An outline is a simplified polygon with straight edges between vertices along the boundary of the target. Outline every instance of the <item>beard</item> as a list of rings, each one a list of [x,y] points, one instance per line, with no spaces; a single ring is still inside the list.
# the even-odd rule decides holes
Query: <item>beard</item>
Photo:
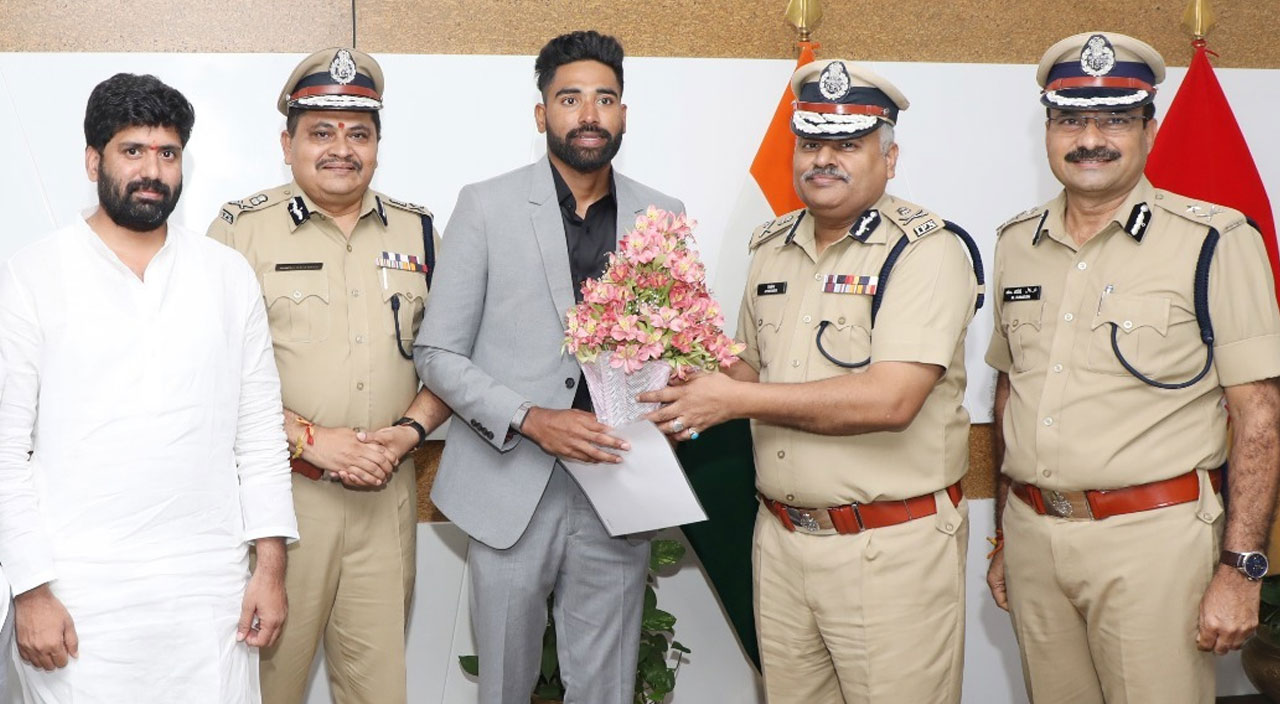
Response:
[[[123,186],[104,169],[100,166],[97,187],[100,207],[116,225],[137,232],[150,232],[162,226],[175,208],[182,191],[181,181],[174,190],[158,179],[140,178]],[[157,201],[139,201],[132,199],[135,192],[146,189],[161,194],[161,199]]]
[[[622,134],[615,136],[603,127],[580,127],[569,131],[563,139],[548,129],[546,134],[548,150],[568,166],[578,172],[583,173],[594,172],[609,164],[620,149],[622,141]],[[593,134],[605,140],[605,144],[593,149],[575,147],[572,143],[572,139],[585,134]]]

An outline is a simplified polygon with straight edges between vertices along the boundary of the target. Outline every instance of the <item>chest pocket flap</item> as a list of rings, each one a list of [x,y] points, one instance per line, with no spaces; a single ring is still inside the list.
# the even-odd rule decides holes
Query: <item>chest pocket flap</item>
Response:
[[[329,305],[330,299],[329,280],[324,270],[306,270],[302,271],[269,271],[264,273],[262,282],[264,298],[267,306],[269,322],[273,338],[293,341],[310,342],[325,340],[329,335],[330,317]]]

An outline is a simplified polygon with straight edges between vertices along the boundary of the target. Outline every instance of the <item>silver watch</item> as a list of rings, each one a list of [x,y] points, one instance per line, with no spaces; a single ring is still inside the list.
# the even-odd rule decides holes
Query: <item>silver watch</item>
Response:
[[[1268,557],[1263,553],[1254,551],[1242,552],[1235,552],[1223,549],[1220,556],[1220,562],[1225,565],[1236,568],[1250,581],[1257,581],[1262,579],[1267,573],[1269,569]]]
[[[510,427],[516,432],[520,432],[523,424],[527,416],[529,411],[535,404],[531,401],[525,401],[516,411],[510,423]]]

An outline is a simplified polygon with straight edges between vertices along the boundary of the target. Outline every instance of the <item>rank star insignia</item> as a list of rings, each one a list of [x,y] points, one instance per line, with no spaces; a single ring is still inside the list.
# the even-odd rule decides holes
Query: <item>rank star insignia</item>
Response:
[[[1190,205],[1186,207],[1188,213],[1201,218],[1210,219],[1215,215],[1225,211],[1215,205],[1210,205],[1207,210],[1199,205]]]
[[[356,65],[349,51],[345,49],[340,49],[336,54],[330,65],[329,70],[330,76],[338,83],[344,85],[348,84],[356,77]]]
[[[1089,76],[1098,77],[1109,74],[1116,64],[1116,59],[1114,49],[1106,37],[1100,34],[1091,36],[1082,50],[1080,58],[1081,69]]]
[[[819,82],[819,88],[822,95],[830,101],[839,101],[847,95],[851,86],[851,78],[842,62],[837,61],[830,64],[822,71]]]

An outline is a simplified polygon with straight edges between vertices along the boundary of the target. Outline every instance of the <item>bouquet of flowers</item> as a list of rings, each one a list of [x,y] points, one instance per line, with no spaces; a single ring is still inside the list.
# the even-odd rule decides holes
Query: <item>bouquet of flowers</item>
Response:
[[[589,279],[582,284],[583,300],[567,313],[566,349],[577,357],[583,368],[597,416],[604,424],[616,426],[636,420],[658,406],[635,401],[640,392],[664,388],[672,374],[681,379],[698,370],[712,371],[735,362],[742,346],[723,333],[724,316],[705,284],[705,269],[694,246],[691,224],[683,214],[674,214],[652,207],[637,218],[634,229],[620,242],[618,252],[610,254],[606,270],[599,279]]]

